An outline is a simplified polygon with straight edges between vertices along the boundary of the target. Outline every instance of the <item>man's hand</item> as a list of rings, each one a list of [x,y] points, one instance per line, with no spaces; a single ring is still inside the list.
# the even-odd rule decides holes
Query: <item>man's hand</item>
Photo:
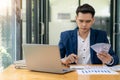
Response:
[[[112,60],[112,56],[109,54],[105,52],[100,52],[102,53],[97,53],[97,57],[104,63],[102,64],[109,64]]]
[[[68,66],[70,64],[76,62],[74,63],[78,63],[78,56],[73,53],[68,56],[68,57],[61,59],[62,63]]]

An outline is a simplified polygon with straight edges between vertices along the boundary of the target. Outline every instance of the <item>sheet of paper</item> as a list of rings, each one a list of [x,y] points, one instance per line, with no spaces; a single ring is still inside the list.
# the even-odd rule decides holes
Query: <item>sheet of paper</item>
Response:
[[[99,74],[117,74],[119,73],[115,71],[110,69],[109,67],[105,66],[92,66],[86,65],[80,66],[76,65],[78,66],[70,66],[70,68],[75,69],[77,70],[78,74],[96,74],[94,75]]]
[[[115,65],[117,66],[108,67],[111,69],[115,71],[120,71],[120,65]]]
[[[96,74],[94,75],[99,74],[118,74],[118,73],[109,69],[84,69],[82,70],[77,70],[78,74]]]
[[[107,52],[108,53],[111,45],[107,43],[98,43],[91,46],[91,47],[95,52],[100,53],[102,51]]]
[[[108,69],[110,68],[105,65],[71,65],[70,68],[78,70],[89,69],[100,69],[98,68],[104,69],[102,68],[107,69]]]

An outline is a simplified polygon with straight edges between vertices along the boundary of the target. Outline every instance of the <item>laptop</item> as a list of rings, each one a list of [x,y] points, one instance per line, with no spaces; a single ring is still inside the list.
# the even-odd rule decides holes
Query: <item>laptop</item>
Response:
[[[54,73],[64,73],[69,72],[74,70],[72,69],[71,69],[62,65],[60,59],[60,54],[59,47],[56,45],[51,45],[43,44],[45,45],[41,44],[24,44],[23,47],[23,54],[24,54],[27,67],[27,69],[35,71],[49,72]]]

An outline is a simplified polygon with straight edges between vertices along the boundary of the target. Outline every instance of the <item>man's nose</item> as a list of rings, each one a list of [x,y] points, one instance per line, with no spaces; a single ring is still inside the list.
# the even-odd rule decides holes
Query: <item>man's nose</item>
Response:
[[[84,21],[82,25],[83,25],[84,28],[86,25],[86,23]]]

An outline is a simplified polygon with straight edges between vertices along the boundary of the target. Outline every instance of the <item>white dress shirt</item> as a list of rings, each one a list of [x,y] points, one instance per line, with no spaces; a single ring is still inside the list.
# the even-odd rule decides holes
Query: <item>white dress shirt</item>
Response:
[[[86,39],[85,40],[80,37],[79,32],[78,33],[78,64],[91,64],[90,53],[90,31]]]

